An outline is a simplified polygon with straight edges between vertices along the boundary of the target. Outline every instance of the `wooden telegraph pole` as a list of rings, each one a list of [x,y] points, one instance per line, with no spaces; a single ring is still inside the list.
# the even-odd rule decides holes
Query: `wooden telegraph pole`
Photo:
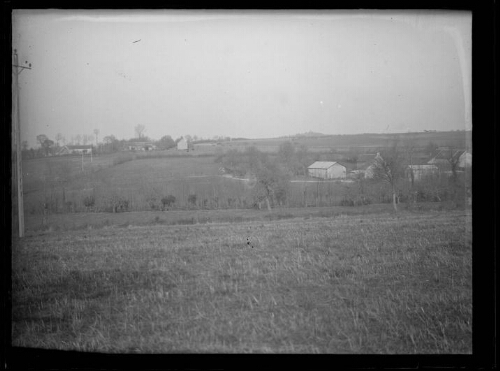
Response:
[[[24,218],[23,195],[22,170],[22,165],[20,125],[20,120],[19,85],[18,77],[24,69],[31,69],[31,63],[25,62],[25,66],[19,65],[18,60],[17,50],[14,48],[13,65],[13,74],[14,78],[12,86],[13,91],[12,100],[12,104],[13,143],[13,159],[14,157],[13,166],[13,171],[15,178],[17,198],[18,213],[19,235],[20,238],[24,237]]]

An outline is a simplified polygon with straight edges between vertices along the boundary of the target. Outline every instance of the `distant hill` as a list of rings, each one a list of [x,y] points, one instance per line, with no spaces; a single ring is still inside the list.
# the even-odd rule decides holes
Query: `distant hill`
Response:
[[[327,135],[319,133],[310,132],[302,134],[298,134],[290,137],[249,139],[224,144],[229,148],[241,148],[252,145],[261,150],[275,152],[281,143],[290,141],[299,146],[303,145],[313,152],[329,152],[333,151],[346,152],[352,151],[360,153],[376,153],[379,149],[390,146],[397,140],[404,146],[411,141],[412,146],[419,148],[424,148],[431,144],[438,147],[445,146],[452,146],[458,149],[465,149],[472,150],[472,131],[449,131],[445,132],[431,131],[424,132],[374,134],[376,133],[338,135]]]
[[[294,135],[294,137],[300,138],[301,137],[314,137],[325,136],[325,134],[309,131],[310,132],[303,133],[299,133]]]

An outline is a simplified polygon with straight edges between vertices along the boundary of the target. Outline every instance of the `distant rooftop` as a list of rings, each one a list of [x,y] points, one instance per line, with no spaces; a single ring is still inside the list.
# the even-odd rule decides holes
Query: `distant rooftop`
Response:
[[[312,169],[327,169],[336,164],[342,165],[341,164],[337,162],[323,161],[316,161],[307,168]]]

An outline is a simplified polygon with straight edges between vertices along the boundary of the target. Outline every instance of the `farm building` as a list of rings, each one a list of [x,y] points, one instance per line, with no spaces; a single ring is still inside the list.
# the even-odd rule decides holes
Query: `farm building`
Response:
[[[91,154],[92,152],[92,146],[90,145],[67,145],[63,146],[58,150],[56,154],[58,155],[77,154]]]
[[[439,170],[437,166],[435,165],[408,165],[407,171],[407,175],[411,180],[411,175],[413,172],[413,178],[415,181],[419,181],[426,177],[429,177],[437,175]]]
[[[151,142],[132,142],[128,144],[128,149],[132,151],[147,151],[154,150],[156,149],[156,145],[155,145]]]
[[[378,152],[371,160],[366,162],[364,166],[360,168],[365,171],[364,172],[365,178],[373,178],[375,174],[375,168],[377,164],[377,162],[382,160],[382,158]]]
[[[180,150],[188,150],[188,142],[184,137],[180,137],[182,138],[177,142],[177,149]]]
[[[458,161],[458,167],[463,168],[472,166],[472,155],[469,151],[460,150],[454,151],[452,157],[449,149],[445,149],[439,151],[432,159],[428,161],[428,164],[433,165],[441,165],[447,168],[450,164],[450,156],[453,161]]]
[[[472,165],[472,155],[470,152],[466,151],[465,151],[460,155],[458,167],[460,168],[464,168],[471,167]]]
[[[337,179],[346,177],[346,167],[338,162],[320,161],[316,161],[308,167],[308,172],[309,176],[325,179]]]

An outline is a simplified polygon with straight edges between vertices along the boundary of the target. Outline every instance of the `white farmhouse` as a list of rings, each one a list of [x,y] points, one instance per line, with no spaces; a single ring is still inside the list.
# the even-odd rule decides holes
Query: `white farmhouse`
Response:
[[[181,138],[177,143],[177,149],[180,150],[188,150],[188,144],[187,140],[183,137],[181,137]]]
[[[466,151],[465,151],[460,155],[458,165],[459,168],[467,168],[472,166],[472,155],[470,152]]]
[[[450,161],[458,163],[458,168],[464,169],[464,168],[472,166],[472,154],[468,151],[460,150],[454,151],[452,156],[449,149],[445,150],[440,150],[432,159],[428,161],[428,165],[429,164],[441,166],[446,169],[450,166]]]
[[[338,162],[320,161],[316,161],[308,167],[308,172],[309,176],[314,177],[325,179],[339,179],[346,178],[346,167]]]
[[[365,178],[370,178],[368,179],[374,178],[375,174],[375,171],[377,166],[383,159],[380,155],[380,153],[377,153],[370,161],[366,162],[366,163],[363,169],[364,170]]]

